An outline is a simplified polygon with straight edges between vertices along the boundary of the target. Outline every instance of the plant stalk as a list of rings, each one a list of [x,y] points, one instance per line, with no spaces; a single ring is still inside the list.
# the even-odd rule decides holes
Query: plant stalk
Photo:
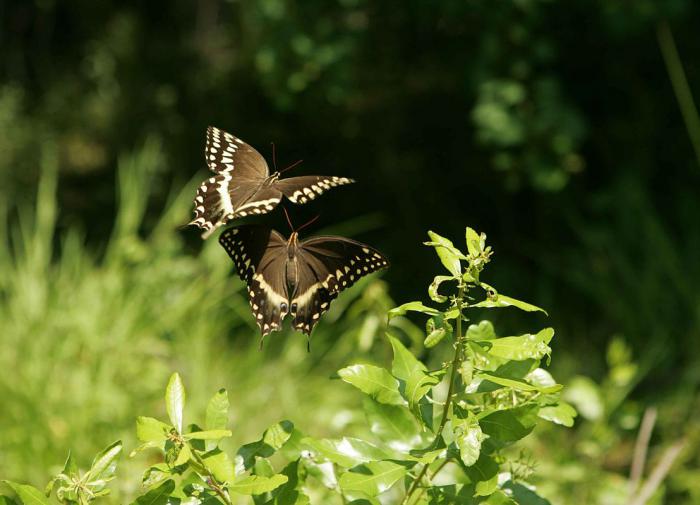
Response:
[[[433,442],[433,447],[438,443],[439,439],[449,417],[449,410],[451,406],[457,372],[462,362],[463,350],[462,321],[462,311],[465,292],[465,285],[460,283],[456,304],[459,311],[456,322],[455,341],[455,352],[451,367],[448,391],[443,410],[439,427],[436,432],[436,436]],[[425,464],[416,478],[412,483],[401,505],[406,505],[422,480],[426,475],[429,465]],[[443,467],[441,466],[438,471]]]
[[[204,469],[206,473],[209,478],[208,483],[214,492],[219,496],[220,496],[226,505],[233,505],[227,493],[219,486],[217,481],[215,477],[202,458],[198,454],[192,447],[191,452],[193,456],[199,465]]]

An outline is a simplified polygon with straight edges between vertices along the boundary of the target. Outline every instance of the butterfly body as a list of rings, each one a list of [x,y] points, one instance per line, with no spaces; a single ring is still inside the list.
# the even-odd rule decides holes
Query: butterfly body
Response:
[[[209,169],[215,174],[202,183],[198,189],[195,199],[194,219],[189,223],[205,230],[202,238],[206,238],[221,226],[234,219],[251,215],[266,214],[275,208],[284,197],[295,203],[304,204],[333,187],[355,182],[348,178],[333,176],[304,176],[281,179],[281,172],[270,173],[267,163],[261,154],[251,146],[240,139],[211,125],[207,131],[207,140],[205,150],[205,156]]]
[[[250,303],[254,316],[263,336],[281,329],[282,320],[289,314],[293,317],[293,328],[309,335],[321,316],[342,290],[352,285],[363,276],[388,266],[388,262],[382,254],[365,244],[341,237],[331,236],[318,236],[301,241],[295,231],[287,240],[275,230],[260,226],[246,225],[226,230],[218,239],[234,262],[239,275],[247,284]]]

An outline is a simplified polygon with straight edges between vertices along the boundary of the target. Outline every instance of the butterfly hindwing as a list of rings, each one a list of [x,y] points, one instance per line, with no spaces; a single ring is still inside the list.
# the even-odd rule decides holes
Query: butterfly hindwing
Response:
[[[277,232],[268,228],[250,225],[227,229],[218,240],[233,260],[239,275],[247,284],[250,306],[263,337],[281,328],[281,321],[288,312],[288,299],[285,264],[287,260],[286,240]]]
[[[300,176],[290,178],[282,179],[275,182],[275,187],[281,191],[288,199],[294,203],[304,204],[334,187],[352,183],[356,181],[348,178],[333,176]]]
[[[375,249],[365,244],[352,240],[335,236],[320,236],[301,241],[298,260],[310,273],[300,275],[299,283],[291,301],[292,307],[296,307],[294,326],[297,330],[310,334],[314,326],[340,292],[352,285],[363,276],[388,266],[388,260]]]

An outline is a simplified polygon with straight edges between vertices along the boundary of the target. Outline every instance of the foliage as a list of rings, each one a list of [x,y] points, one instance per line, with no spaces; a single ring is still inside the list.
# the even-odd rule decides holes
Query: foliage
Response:
[[[430,231],[430,242],[450,275],[439,275],[429,290],[432,301],[447,305],[440,310],[413,301],[388,311],[390,322],[410,310],[428,315],[427,341],[440,328],[455,349],[452,361],[430,371],[396,336],[386,333],[394,354],[390,370],[369,364],[353,364],[338,371],[338,377],[367,395],[364,406],[373,440],[351,437],[337,439],[308,437],[289,421],[280,421],[269,427],[259,440],[242,445],[231,458],[220,443],[233,435],[229,427],[229,397],[223,388],[208,401],[204,425],[185,423],[186,390],[180,375],[172,374],[164,394],[168,421],[142,416],[137,419],[136,434],[141,443],[130,455],[156,449],[161,456],[144,471],[142,493],[133,503],[232,504],[249,495],[257,505],[308,504],[311,496],[323,496],[324,504],[338,497],[344,503],[380,503],[378,497],[400,504],[477,503],[527,503],[538,498],[528,481],[533,471],[508,455],[508,448],[529,434],[541,419],[570,426],[577,411],[561,399],[561,387],[539,363],[551,355],[552,328],[521,336],[498,337],[489,320],[462,329],[467,320],[463,312],[473,307],[516,307],[526,311],[544,311],[535,306],[498,293],[479,279],[493,252],[485,243],[485,237],[467,227],[467,255],[456,248],[450,241]],[[87,472],[81,473],[70,455],[62,471],[47,485],[47,496],[54,491],[59,502],[84,505],[109,493],[107,483],[114,477],[121,441],[100,452]],[[34,487],[8,482],[22,504],[48,503],[47,499]],[[440,292],[453,284],[457,293],[448,297]],[[487,297],[474,302],[473,290],[481,290]]]

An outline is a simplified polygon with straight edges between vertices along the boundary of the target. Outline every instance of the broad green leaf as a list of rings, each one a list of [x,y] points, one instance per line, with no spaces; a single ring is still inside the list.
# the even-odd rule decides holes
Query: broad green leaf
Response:
[[[172,428],[173,427],[156,419],[151,417],[140,416],[137,418],[136,429],[137,439],[143,442],[157,442],[166,440]]]
[[[471,341],[467,341],[467,351],[472,357],[474,366],[477,370],[492,371],[499,369],[499,367],[503,366],[506,360],[492,355],[486,350],[490,344],[481,344]]]
[[[434,386],[439,382],[438,378],[428,374],[425,365],[414,356],[399,340],[388,334],[387,334],[393,349],[392,374],[404,383],[403,393],[411,408],[415,408],[422,397]]]
[[[548,344],[551,340],[555,331],[551,328],[546,328],[535,334],[529,334],[511,337],[505,337],[487,341],[491,346],[486,348],[489,355],[504,359],[521,361],[528,359],[539,359],[551,353],[551,349]]]
[[[364,493],[372,497],[376,496],[384,492],[390,488],[399,480],[405,476],[407,470],[404,466],[388,461],[374,461],[359,466],[349,471],[342,474],[339,479],[339,485],[344,492],[351,492],[356,491]]]
[[[426,436],[415,418],[406,407],[382,404],[368,399],[364,404],[366,414],[371,431],[391,448],[405,453],[412,449],[423,447],[427,444]]]
[[[503,488],[511,491],[513,498],[518,505],[551,505],[549,501],[537,495],[535,488],[525,483],[516,483],[510,480],[503,484]]]
[[[498,486],[498,475],[495,475],[489,479],[478,482],[475,487],[475,496],[489,496],[493,494],[497,490]]]
[[[492,437],[490,441],[497,445],[505,445],[518,440],[528,435],[534,427],[537,421],[536,412],[538,407],[530,406],[497,411],[489,414],[478,420],[483,432]]]
[[[467,259],[457,248],[455,248],[451,241],[429,230],[428,234],[431,240],[430,242],[426,242],[425,244],[435,247],[437,253],[442,263],[451,274],[456,277],[459,277],[461,273],[460,259]]]
[[[451,281],[456,279],[452,276],[445,276],[439,275],[434,278],[428,289],[429,297],[434,301],[438,303],[443,303],[447,301],[448,297],[439,293],[439,288],[442,283],[446,281]]]
[[[199,431],[190,433],[183,435],[183,438],[187,440],[217,440],[228,437],[232,437],[232,432],[229,430],[208,430],[206,431]]]
[[[497,338],[493,325],[490,321],[486,320],[482,320],[477,324],[471,324],[468,328],[466,332],[466,338],[469,340],[481,341],[486,340],[492,340]]]
[[[223,430],[227,429],[229,404],[228,395],[226,389],[220,389],[210,400],[206,409],[206,417],[205,426],[207,430]]]
[[[17,505],[17,502],[13,499],[7,496],[1,495],[0,496],[0,505]]]
[[[478,421],[472,415],[466,419],[454,418],[451,420],[455,444],[459,450],[460,458],[465,466],[469,467],[475,464],[479,458],[481,451],[481,445],[483,441],[487,436],[483,433]]]
[[[499,466],[490,456],[486,455],[482,452],[476,462],[469,466],[462,466],[462,469],[468,477],[471,482],[476,485],[476,496],[483,496],[491,493],[483,493],[488,489],[493,489],[494,478],[497,486],[497,481]]]
[[[44,493],[32,486],[13,482],[14,481],[4,480],[5,483],[12,488],[24,505],[47,505],[50,503]]]
[[[184,444],[180,449],[178,453],[177,457],[174,462],[174,466],[179,466],[184,464],[188,462],[192,457],[192,450],[188,444]]]
[[[325,439],[317,440],[309,438],[304,439],[303,443],[312,449],[312,451],[326,459],[343,467],[350,468],[366,462],[388,459],[391,455],[382,449],[370,443],[360,439],[345,437],[338,440]]]
[[[116,441],[102,451],[95,457],[89,470],[85,477],[85,481],[108,480],[113,478],[117,467],[117,462],[122,450],[122,445],[121,441]]]
[[[255,495],[269,492],[284,484],[289,478],[285,475],[278,474],[271,477],[264,477],[255,475],[245,476],[239,476],[229,484],[229,491],[237,494],[248,495]]]
[[[174,373],[170,379],[166,389],[166,409],[173,426],[177,429],[178,433],[182,433],[183,421],[183,413],[186,396],[185,389],[181,379],[178,373]]]
[[[77,476],[79,472],[79,469],[72,456],[72,454],[69,450],[69,452],[63,467],[62,473],[68,476]]]
[[[310,501],[303,491],[303,486],[304,482],[299,479],[300,470],[303,473],[308,467],[304,464],[304,468],[300,468],[299,460],[295,460],[288,464],[280,474],[287,477],[287,482],[273,490],[271,493],[272,499],[269,499],[269,495],[263,496],[255,496],[253,499],[256,504],[261,503],[265,505],[309,505]],[[332,467],[332,463],[327,464]],[[306,473],[303,477],[306,478]]]
[[[170,479],[161,484],[157,487],[149,491],[135,500],[131,505],[173,505],[181,503],[179,499],[174,499],[170,497],[171,493],[175,490],[175,482]]]
[[[539,410],[538,415],[541,418],[570,428],[574,423],[574,419],[577,415],[576,410],[569,404],[562,401],[557,404],[543,407]]]
[[[435,346],[442,341],[447,334],[445,328],[437,328],[428,334],[425,339],[423,343],[426,348],[431,348]]]
[[[231,461],[226,453],[217,448],[203,455],[202,458],[206,465],[210,470],[219,482],[231,482],[235,477],[235,471],[233,462]]]
[[[346,382],[356,387],[369,396],[381,403],[392,405],[404,405],[406,402],[401,395],[399,391],[399,383],[386,369],[371,365],[358,365],[360,364],[347,367],[338,371],[338,375]]]
[[[480,235],[473,229],[467,226],[466,231],[466,243],[469,255],[474,257],[480,255],[482,248],[482,243]]]
[[[414,301],[403,304],[388,311],[387,316],[389,320],[395,317],[401,316],[405,315],[408,311],[418,312],[435,316],[441,313],[439,310],[426,306],[420,301]]]
[[[500,385],[522,391],[538,391],[550,394],[560,390],[564,387],[559,384],[544,387],[532,385],[526,382],[522,381],[504,378],[482,372],[479,372],[478,377]]]
[[[481,283],[482,287],[489,293],[491,293],[487,299],[477,303],[469,305],[472,307],[495,308],[507,307],[512,306],[528,312],[540,311],[546,314],[548,313],[543,309],[534,305],[498,293],[490,286],[484,283]]]
[[[480,502],[480,505],[519,505],[519,502],[516,502],[507,495],[501,490],[497,490],[489,495],[485,501]]]
[[[238,449],[236,459],[236,473],[240,473],[252,467],[257,457],[270,457],[286,443],[290,438],[295,430],[292,422],[286,420],[275,424],[270,427],[263,433],[263,437],[259,440],[245,445]]]
[[[163,480],[168,478],[171,473],[170,467],[165,463],[158,463],[146,469],[143,475],[142,480],[142,485],[146,488],[152,487],[154,485],[162,482]]]
[[[605,411],[605,406],[602,393],[598,385],[588,377],[582,376],[577,376],[571,380],[564,391],[563,396],[566,400],[573,404],[578,412],[583,418],[594,421],[602,418]]]
[[[544,369],[540,368],[536,368],[528,373],[525,379],[530,383],[536,386],[543,387],[550,387],[556,385],[556,382],[550,373]]]

